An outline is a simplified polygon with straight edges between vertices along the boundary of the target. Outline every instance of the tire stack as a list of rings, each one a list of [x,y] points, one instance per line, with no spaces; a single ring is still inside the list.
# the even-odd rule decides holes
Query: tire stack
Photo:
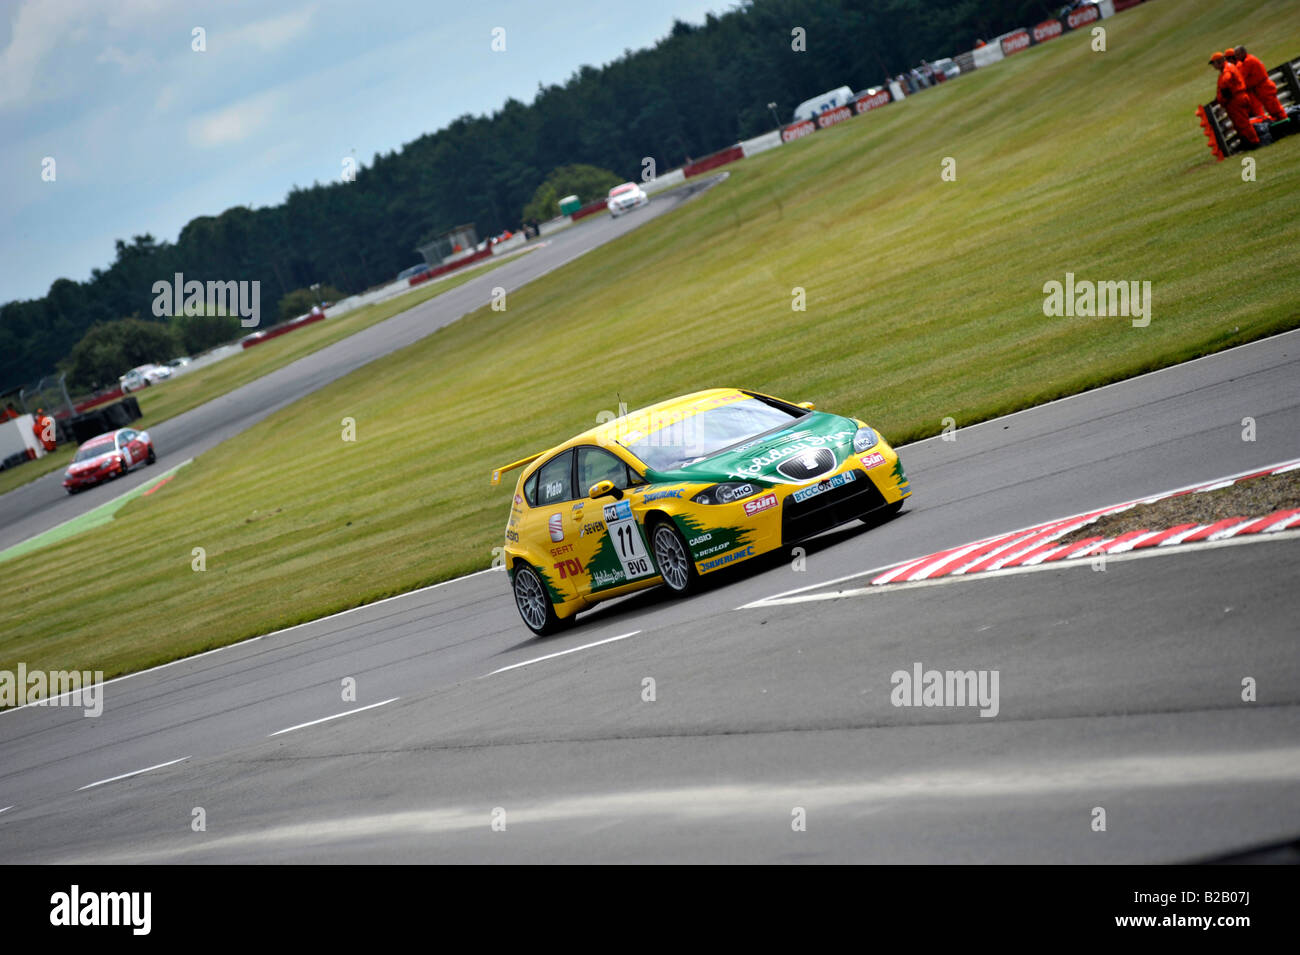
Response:
[[[142,416],[136,397],[130,394],[120,401],[73,417],[67,422],[73,437],[78,444],[98,435],[128,426]]]

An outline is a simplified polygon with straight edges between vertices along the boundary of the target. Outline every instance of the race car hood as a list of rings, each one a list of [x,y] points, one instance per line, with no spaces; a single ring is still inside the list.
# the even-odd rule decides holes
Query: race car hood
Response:
[[[791,426],[671,471],[655,471],[648,475],[656,482],[687,482],[712,483],[749,480],[768,485],[776,484],[807,483],[835,470],[853,453],[853,438],[859,427],[854,420],[822,412],[814,412],[793,422]]]
[[[67,473],[74,475],[84,473],[95,470],[107,463],[106,459],[117,453],[113,450],[107,450],[101,454],[81,462],[72,463],[67,470]]]

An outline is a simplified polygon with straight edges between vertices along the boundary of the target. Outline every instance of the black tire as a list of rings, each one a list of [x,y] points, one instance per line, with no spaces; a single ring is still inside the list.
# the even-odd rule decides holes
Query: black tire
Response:
[[[150,445],[147,453],[146,462],[147,465],[153,465],[156,461],[156,455],[153,446]]]
[[[687,596],[698,588],[699,578],[688,544],[671,520],[661,519],[653,525],[650,532],[651,546],[659,573],[668,589],[676,596]]]
[[[517,608],[525,625],[539,637],[553,634],[572,622],[573,617],[562,620],[557,615],[545,585],[537,571],[529,564],[521,562],[516,565],[513,576],[512,587]]]
[[[874,524],[891,518],[900,512],[904,505],[906,499],[902,499],[871,511],[863,515],[859,518],[863,523]]]

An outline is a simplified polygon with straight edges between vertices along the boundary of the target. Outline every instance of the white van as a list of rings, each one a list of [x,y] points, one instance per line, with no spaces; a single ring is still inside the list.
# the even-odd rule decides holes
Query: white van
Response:
[[[820,114],[830,109],[850,104],[853,99],[853,90],[847,86],[843,86],[807,100],[802,103],[794,110],[792,122],[798,122],[815,119]]]

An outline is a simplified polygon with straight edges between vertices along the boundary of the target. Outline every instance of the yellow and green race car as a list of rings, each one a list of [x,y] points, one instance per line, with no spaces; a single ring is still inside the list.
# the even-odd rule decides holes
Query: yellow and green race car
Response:
[[[692,592],[703,575],[737,564],[850,521],[897,511],[911,492],[898,454],[861,420],[816,411],[812,403],[794,404],[752,391],[715,388],[662,402],[596,426],[549,450],[498,468],[491,476],[495,486],[507,471],[522,467],[505,532],[505,562],[518,608],[526,625],[537,634],[549,634],[595,603],[661,583],[680,596]]]

